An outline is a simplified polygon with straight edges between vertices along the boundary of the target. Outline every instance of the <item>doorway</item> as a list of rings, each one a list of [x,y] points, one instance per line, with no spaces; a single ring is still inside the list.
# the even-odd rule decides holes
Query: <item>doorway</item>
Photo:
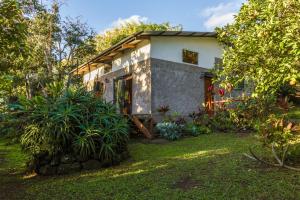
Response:
[[[126,114],[130,115],[132,112],[132,76],[131,75],[127,76],[124,76],[114,80],[114,102],[117,107],[122,114]]]

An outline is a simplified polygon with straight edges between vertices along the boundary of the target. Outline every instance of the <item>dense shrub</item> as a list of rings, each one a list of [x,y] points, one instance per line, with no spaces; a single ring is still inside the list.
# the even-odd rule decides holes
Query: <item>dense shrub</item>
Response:
[[[20,112],[19,107],[20,106],[16,104],[13,106],[9,106],[7,105],[3,107],[0,112],[0,136],[3,136],[12,140],[12,142],[19,142],[19,138],[24,131],[25,125],[24,117],[25,119],[26,117],[23,112]]]
[[[295,137],[293,133],[292,128],[293,124],[286,119],[286,118],[281,116],[279,117],[273,114],[271,114],[266,121],[260,123],[259,130],[259,132],[258,132],[263,144],[267,146],[270,145],[274,145],[280,149],[282,149],[286,146],[290,144],[288,143]]]
[[[210,134],[211,132],[211,130],[206,126],[199,124],[197,124],[192,122],[187,124],[186,123],[185,130],[188,134],[189,134],[193,136],[198,136],[204,134]]]
[[[238,103],[235,108],[229,111],[230,118],[233,124],[237,129],[246,130],[252,130],[254,127],[255,123],[257,119],[253,117],[253,109],[247,103],[243,102],[242,103]]]
[[[180,126],[175,123],[171,122],[161,122],[156,125],[156,127],[158,130],[161,136],[169,140],[176,140],[180,138],[182,134],[182,132],[181,134],[182,128]]]
[[[250,149],[251,156],[249,157],[274,166],[289,168],[288,169],[300,170],[299,168],[295,168],[290,166],[286,164],[286,161],[299,161],[299,145],[296,140],[299,139],[300,128],[299,130],[300,125],[298,125],[292,122],[284,115],[280,115],[270,114],[266,120],[259,123],[258,135],[265,149],[264,153],[267,155],[271,154],[274,160],[266,162],[264,160],[265,154],[261,159]]]
[[[68,156],[73,160],[80,162],[95,159],[100,161],[112,163],[120,159],[122,153],[127,151],[128,131],[128,126],[127,121],[124,117],[117,113],[116,108],[111,104],[105,102],[99,98],[81,88],[70,88],[66,90],[62,90],[62,85],[58,84],[52,84],[47,88],[48,93],[47,97],[43,96],[36,96],[31,99],[20,98],[19,103],[19,107],[21,112],[26,115],[25,130],[21,137],[21,143],[25,150],[29,152],[32,157],[32,164],[34,169],[38,171],[42,164],[51,162],[51,165],[59,165],[62,159]]]
[[[221,110],[223,111],[217,111],[214,116],[210,118],[209,122],[208,122],[210,127],[214,130],[218,131],[227,132],[232,131],[234,129],[234,125],[230,117],[230,113],[226,110]]]

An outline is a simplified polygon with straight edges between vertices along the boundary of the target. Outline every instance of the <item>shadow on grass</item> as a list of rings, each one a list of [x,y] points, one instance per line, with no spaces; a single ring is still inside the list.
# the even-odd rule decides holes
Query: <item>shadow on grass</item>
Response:
[[[172,199],[233,199],[231,198],[247,199],[247,197],[254,197],[251,199],[269,199],[271,194],[278,199],[287,198],[292,199],[297,195],[296,188],[300,186],[299,176],[290,175],[288,172],[280,172],[280,176],[276,175],[276,170],[272,169],[269,171],[258,171],[253,168],[255,164],[250,161],[243,158],[242,153],[247,152],[248,146],[254,143],[253,137],[246,137],[240,138],[234,135],[216,134],[211,135],[203,135],[196,138],[186,138],[182,140],[162,145],[156,144],[146,144],[136,143],[130,144],[129,148],[132,158],[118,166],[110,168],[92,171],[86,171],[70,175],[50,177],[33,177],[24,179],[26,187],[26,193],[22,194],[25,199],[130,199],[163,199],[167,198]],[[194,187],[182,186],[182,182],[189,184]],[[278,179],[281,184],[277,184]]]

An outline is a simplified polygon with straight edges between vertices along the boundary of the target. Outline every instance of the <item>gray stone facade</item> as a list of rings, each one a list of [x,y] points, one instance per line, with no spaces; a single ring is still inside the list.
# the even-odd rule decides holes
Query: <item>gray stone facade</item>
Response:
[[[177,112],[184,116],[186,116],[193,111],[197,111],[199,106],[201,106],[204,101],[204,81],[201,77],[203,73],[209,70],[200,67],[187,64],[173,62],[151,58],[129,67],[120,69],[116,71],[103,75],[98,79],[105,84],[104,98],[107,101],[113,101],[114,95],[114,80],[121,76],[132,74],[132,114],[147,115],[152,115],[156,119],[160,118],[157,109],[163,105],[168,105],[171,109],[170,113]]]
[[[204,101],[204,81],[201,77],[203,72],[207,72],[208,70],[200,67],[187,64],[179,63],[156,59],[151,58],[152,86],[152,114],[156,119],[159,114],[156,109],[163,105],[168,105],[170,108],[170,112],[177,112],[184,116],[186,116],[193,111],[197,111]]]

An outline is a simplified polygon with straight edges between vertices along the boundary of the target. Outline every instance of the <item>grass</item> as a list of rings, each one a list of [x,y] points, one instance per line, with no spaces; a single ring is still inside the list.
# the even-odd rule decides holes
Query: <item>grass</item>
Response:
[[[211,135],[204,135],[194,138],[186,138],[179,141],[162,144],[144,144],[134,140],[129,147],[132,158],[118,166],[106,169],[83,172],[71,175],[51,177],[25,176],[21,174],[26,158],[21,152],[17,145],[5,146],[6,140],[0,139],[0,152],[5,152],[5,162],[0,163],[1,174],[0,185],[0,194],[6,194],[3,199],[100,199],[118,199],[122,200],[145,199],[300,199],[300,173],[283,169],[270,168],[247,159],[242,154],[247,151],[248,146],[256,143],[254,136],[241,137],[231,134],[213,134]],[[3,178],[9,173],[9,179]]]
[[[300,106],[297,106],[295,107],[289,111],[288,115],[290,118],[300,120]]]
[[[24,189],[21,187],[22,181],[23,183],[22,176],[23,172],[25,169],[25,164],[27,159],[26,155],[22,153],[21,148],[16,144],[9,144],[9,140],[1,138],[0,139],[0,199],[9,199],[5,197],[11,197],[13,198],[17,196],[16,189],[19,193],[20,192]]]

